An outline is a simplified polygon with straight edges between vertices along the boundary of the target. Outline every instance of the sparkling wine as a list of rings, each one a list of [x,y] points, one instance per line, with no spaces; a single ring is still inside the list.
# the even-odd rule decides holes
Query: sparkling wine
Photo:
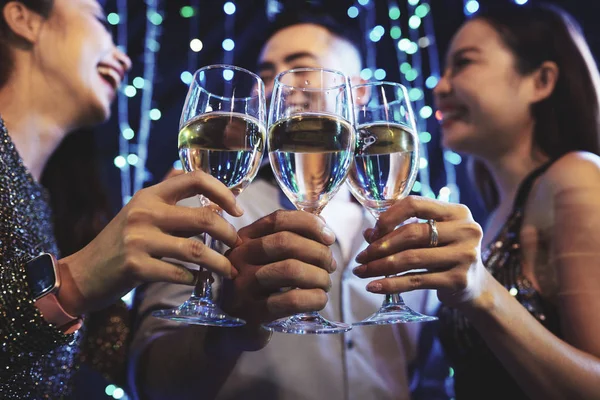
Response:
[[[355,138],[353,126],[345,120],[332,115],[311,113],[303,113],[279,120],[269,130],[269,155],[274,174],[283,191],[298,209],[318,214],[337,191],[347,175],[355,148]]]
[[[224,184],[237,195],[251,182],[258,170],[264,152],[265,128],[257,119],[244,114],[225,112],[214,112],[201,115],[191,120],[180,130],[178,139],[179,153],[181,160],[186,171],[202,170],[216,178]]]
[[[410,192],[417,173],[417,143],[415,133],[402,124],[377,122],[365,124],[358,127],[358,148],[348,176],[348,180],[352,193],[360,203],[376,216],[391,206],[395,201],[404,197]]]

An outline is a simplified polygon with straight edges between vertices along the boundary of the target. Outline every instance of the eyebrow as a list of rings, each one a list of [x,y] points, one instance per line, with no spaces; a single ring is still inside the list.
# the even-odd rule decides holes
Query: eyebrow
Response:
[[[472,52],[481,53],[481,50],[478,48],[473,46],[469,46],[469,47],[460,48],[459,50],[455,51],[452,57],[455,58],[465,54],[466,53]]]
[[[287,55],[284,59],[284,63],[290,63],[299,59],[304,58],[311,58],[315,60],[318,58],[315,55],[309,52],[303,52],[298,52]],[[257,69],[260,71],[271,70],[275,69],[275,64],[271,62],[266,61],[259,64]]]

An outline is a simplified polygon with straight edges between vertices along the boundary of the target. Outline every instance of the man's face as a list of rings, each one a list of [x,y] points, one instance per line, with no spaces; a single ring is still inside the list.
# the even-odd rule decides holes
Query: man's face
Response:
[[[265,84],[267,102],[270,101],[274,80],[277,74],[290,69],[303,67],[324,68],[338,70],[350,76],[357,76],[360,71],[360,61],[355,51],[349,43],[337,38],[326,29],[318,25],[310,24],[296,24],[279,31],[269,39],[263,48],[259,58],[257,72]]]

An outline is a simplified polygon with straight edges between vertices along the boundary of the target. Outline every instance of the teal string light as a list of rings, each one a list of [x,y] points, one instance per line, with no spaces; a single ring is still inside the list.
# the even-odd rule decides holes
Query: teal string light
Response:
[[[159,27],[163,21],[160,9],[161,4],[160,0],[147,0],[147,18],[145,44],[144,59],[144,69],[143,78],[145,82],[144,88],[142,94],[140,109],[140,119],[137,148],[138,161],[134,167],[134,171],[133,194],[142,189],[149,176],[146,166],[148,151],[148,146],[152,121],[150,114],[152,103],[157,53],[154,49],[153,43],[158,43],[158,38],[160,34]]]

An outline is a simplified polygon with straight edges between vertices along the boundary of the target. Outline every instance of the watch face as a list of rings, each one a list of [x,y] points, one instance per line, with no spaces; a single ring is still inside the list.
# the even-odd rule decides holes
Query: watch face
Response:
[[[52,257],[48,254],[44,254],[30,261],[26,264],[27,280],[33,296],[35,300],[44,295],[52,290],[56,284],[56,279]]]

